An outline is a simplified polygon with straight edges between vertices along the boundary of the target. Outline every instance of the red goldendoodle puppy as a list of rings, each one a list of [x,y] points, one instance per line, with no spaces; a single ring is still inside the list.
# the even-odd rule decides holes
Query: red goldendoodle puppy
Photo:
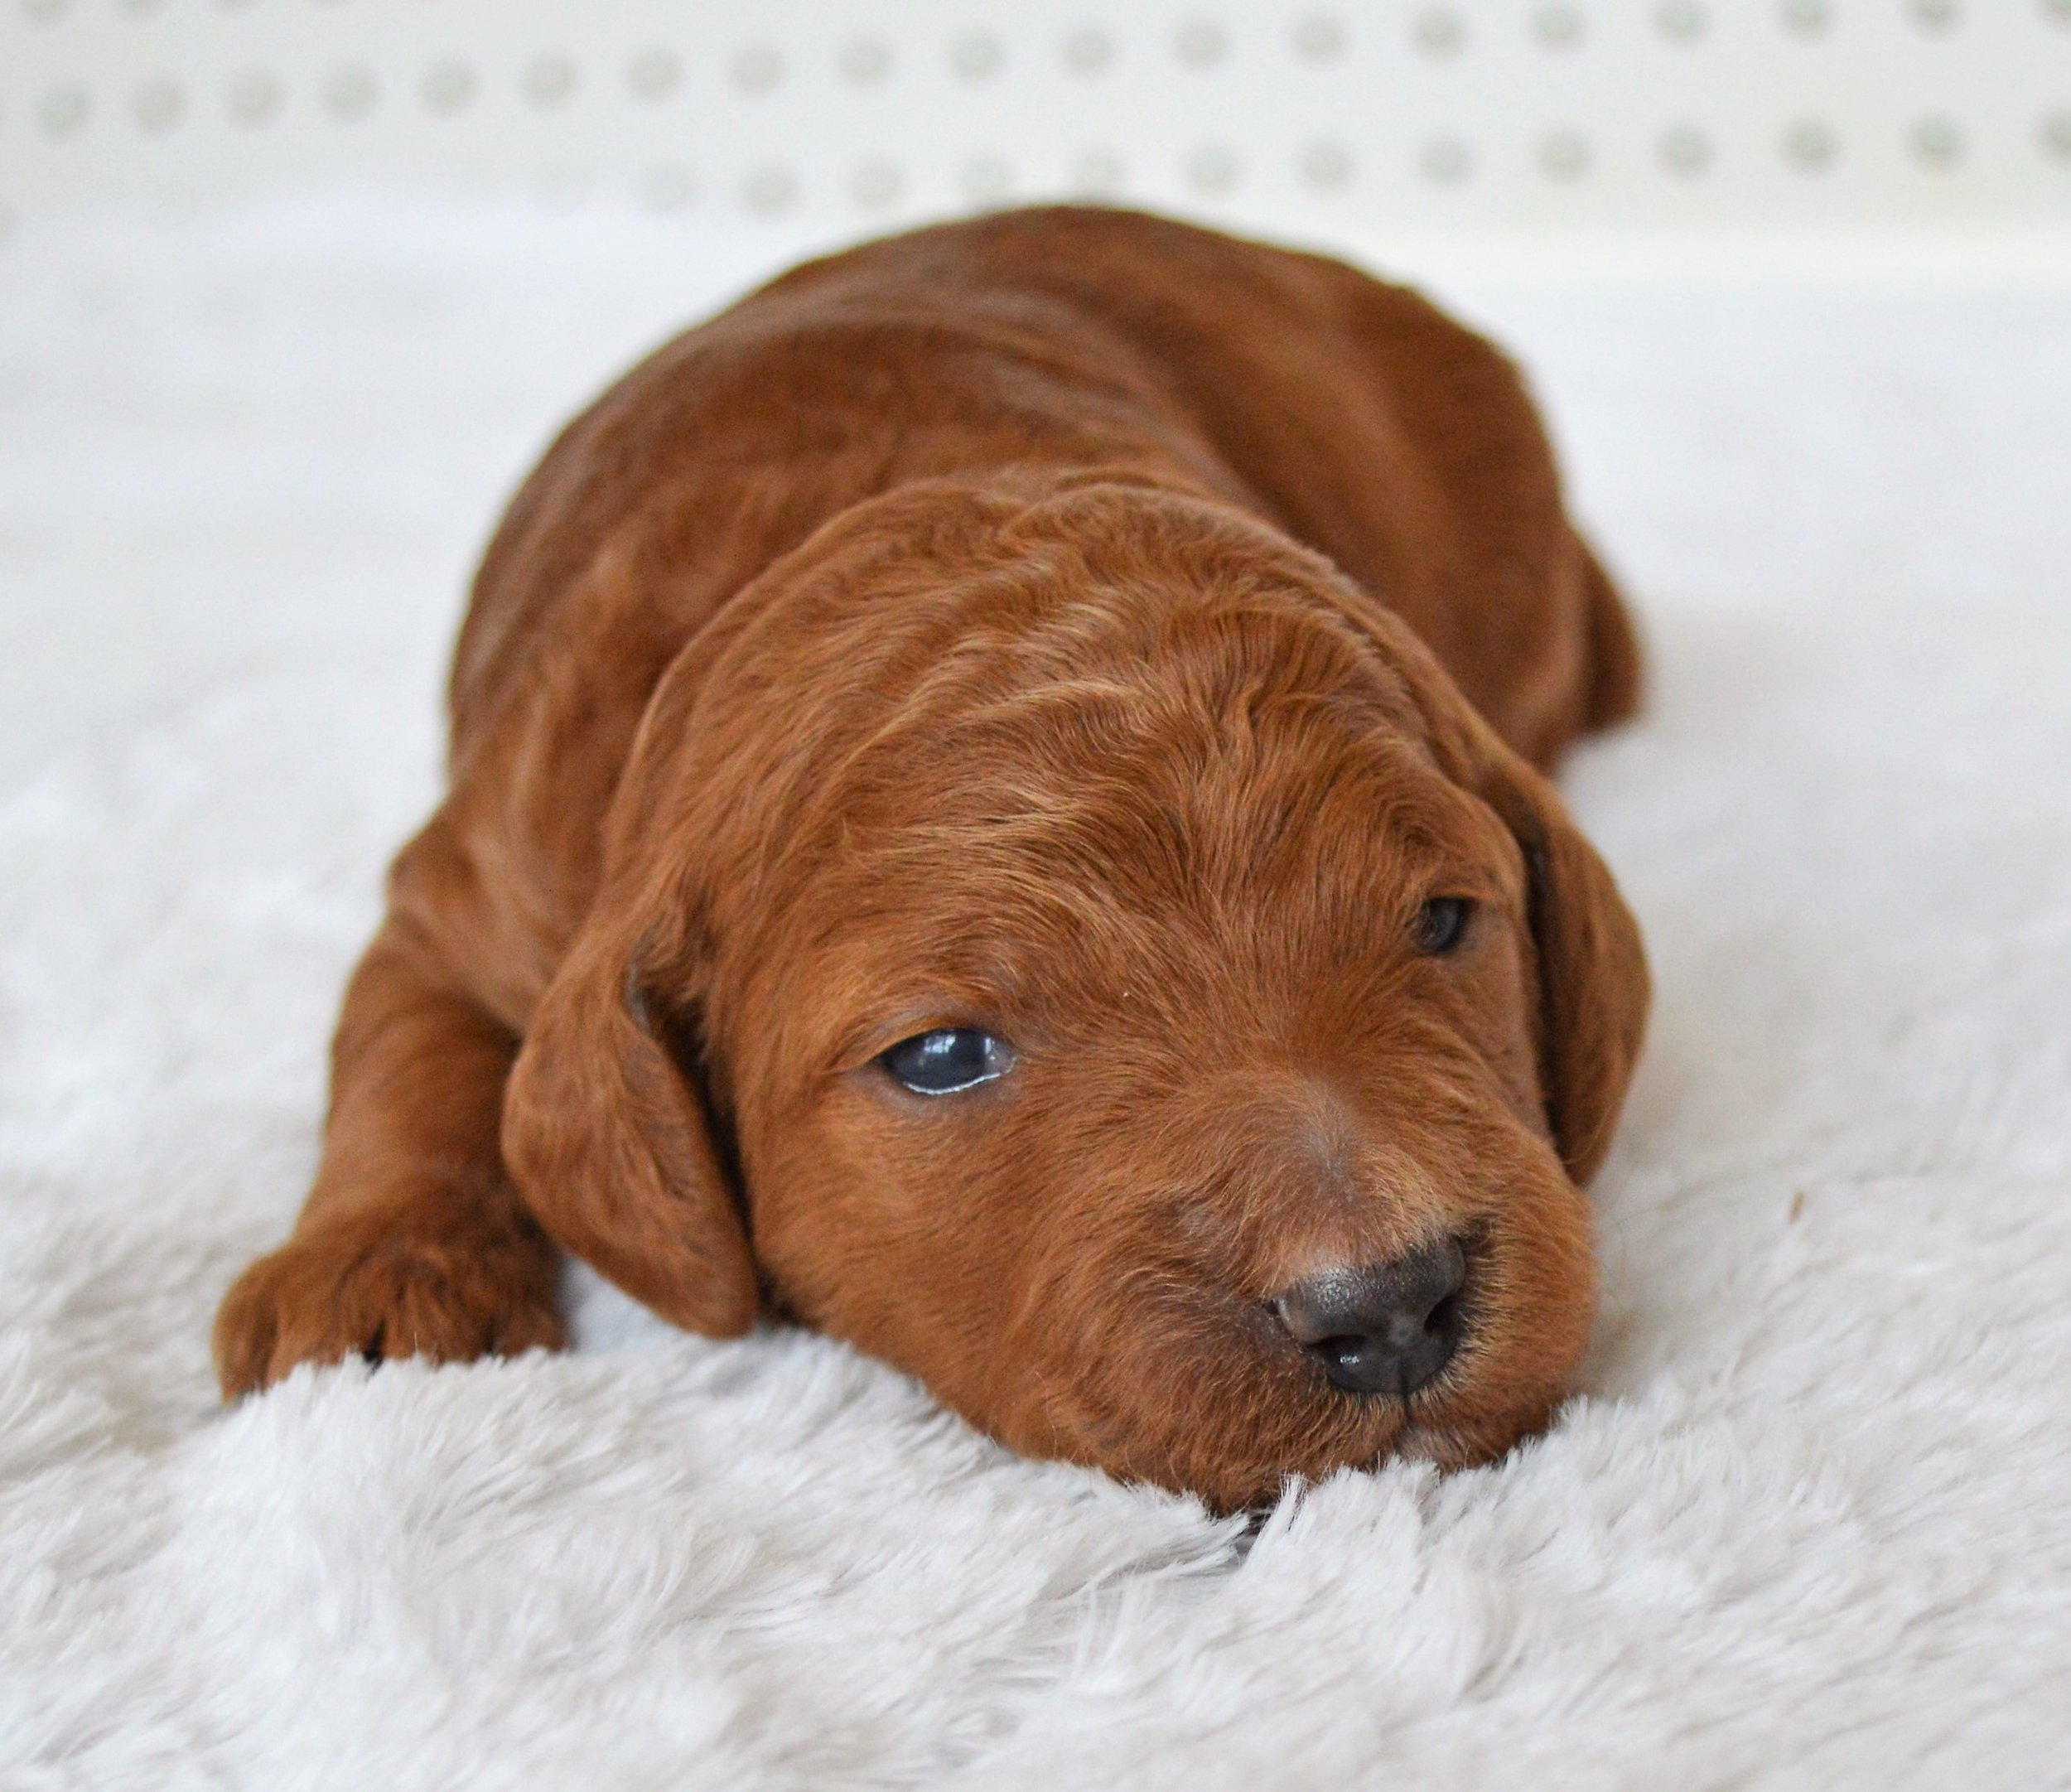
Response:
[[[451,793],[394,866],[388,915],[346,993],[321,1173],[291,1240],[231,1290],[215,1333],[227,1394],[350,1354],[461,1358],[558,1343],[557,1246],[681,1326],[728,1336],[767,1310],[852,1340],[1007,1443],[1242,1505],[1303,1476],[1407,1452],[1453,1465],[1487,1458],[1546,1420],[1584,1347],[1595,1297],[1586,1181],[1605,1152],[1642,1036],[1648,980],[1635,926],[1542,773],[1575,737],[1631,711],[1639,663],[1620,601],[1565,516],[1551,452],[1513,367],[1418,297],[1336,264],[1117,210],[1044,209],[924,230],[800,268],[660,350],[567,428],[516,498],[480,568],[451,679]]]

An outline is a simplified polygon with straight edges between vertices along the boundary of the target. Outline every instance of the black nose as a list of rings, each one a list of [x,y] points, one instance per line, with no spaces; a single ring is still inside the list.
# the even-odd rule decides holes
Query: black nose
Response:
[[[1340,1388],[1359,1394],[1392,1394],[1405,1399],[1434,1379],[1454,1355],[1465,1328],[1461,1292],[1465,1278],[1465,1258],[1458,1243],[1447,1239],[1393,1262],[1326,1270],[1292,1285],[1275,1299],[1273,1307],[1287,1330],[1320,1364],[1327,1377]]]

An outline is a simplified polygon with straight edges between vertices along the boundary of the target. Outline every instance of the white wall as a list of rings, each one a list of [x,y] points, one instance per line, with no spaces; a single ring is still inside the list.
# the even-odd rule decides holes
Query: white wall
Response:
[[[0,236],[79,206],[200,205],[345,185],[531,195],[562,205],[631,200],[689,218],[767,220],[779,234],[831,237],[1006,198],[1098,192],[1354,243],[1412,231],[1499,237],[2063,229],[2071,226],[2071,0],[1201,0],[1146,5],[1097,0],[774,0],[757,7],[612,0],[0,0]]]

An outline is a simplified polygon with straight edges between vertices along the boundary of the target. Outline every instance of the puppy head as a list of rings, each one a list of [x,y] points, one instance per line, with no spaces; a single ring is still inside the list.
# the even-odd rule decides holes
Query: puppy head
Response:
[[[1644,1024],[1647,981],[1635,929],[1604,869],[1545,782],[1493,738],[1416,640],[1316,558],[1229,512],[1130,489],[1097,486],[1030,505],[947,490],[887,500],[809,543],[722,640],[699,643],[656,695],[614,814],[604,888],[530,1029],[506,1108],[505,1150],[527,1199],[556,1238],[679,1324],[722,1335],[750,1324],[761,1290],[775,1307],[915,1373],[947,1403],[1011,1446],[1188,1490],[1226,1508],[1270,1496],[1284,1480],[1408,1452],[1457,1465],[1495,1455],[1547,1418],[1586,1344],[1595,1292],[1585,1182],[1605,1149]]]

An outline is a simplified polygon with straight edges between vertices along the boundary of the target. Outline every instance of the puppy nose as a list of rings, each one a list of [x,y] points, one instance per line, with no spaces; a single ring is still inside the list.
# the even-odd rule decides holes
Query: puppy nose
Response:
[[[1393,1394],[1405,1399],[1435,1379],[1454,1355],[1465,1329],[1460,1296],[1465,1278],[1465,1258],[1458,1242],[1446,1239],[1392,1262],[1325,1270],[1290,1286],[1272,1304],[1288,1332],[1319,1362],[1329,1380],[1348,1392]]]

